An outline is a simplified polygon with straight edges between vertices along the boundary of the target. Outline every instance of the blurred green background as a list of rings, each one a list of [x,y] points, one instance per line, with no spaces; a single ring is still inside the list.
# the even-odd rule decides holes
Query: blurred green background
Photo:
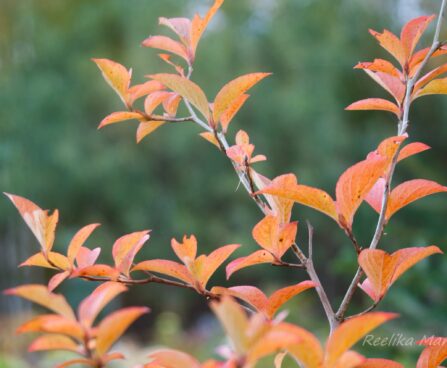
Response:
[[[136,146],[135,124],[127,123],[96,131],[102,117],[121,108],[120,101],[104,81],[90,57],[110,58],[133,68],[134,82],[143,82],[145,74],[170,70],[157,59],[155,51],[138,46],[147,35],[169,32],[157,26],[157,17],[191,16],[195,11],[205,12],[211,0],[0,0],[0,190],[28,197],[44,208],[57,208],[62,212],[55,248],[63,250],[74,232],[87,223],[102,222],[88,246],[103,246],[102,261],[109,261],[112,241],[123,234],[142,229],[152,229],[152,237],[138,258],[173,257],[169,239],[192,233],[198,237],[200,250],[206,253],[219,246],[230,243],[244,244],[237,255],[245,255],[257,249],[250,230],[260,219],[260,213],[239,185],[228,161],[198,135],[200,129],[190,123],[165,126]],[[270,158],[256,168],[269,177],[293,171],[302,183],[320,187],[333,194],[336,180],[347,167],[361,159],[384,138],[395,134],[395,122],[390,113],[345,112],[343,107],[360,98],[386,96],[364,73],[352,70],[353,64],[386,56],[368,33],[368,28],[389,28],[398,32],[403,23],[416,15],[436,13],[439,1],[397,0],[227,0],[200,44],[193,78],[212,97],[227,80],[251,71],[269,71],[275,73],[252,91],[252,97],[233,122],[228,136],[231,141],[238,128],[248,131],[259,152]],[[148,304],[153,312],[134,325],[120,348],[140,364],[151,347],[165,345],[194,352],[200,359],[215,356],[213,348],[223,341],[221,331],[202,298],[191,292],[152,285],[134,288],[113,306]],[[434,334],[447,335],[447,263],[443,256],[434,256],[415,267],[396,284],[379,309],[400,312],[401,318],[376,331],[381,337],[397,333],[416,338]],[[409,159],[399,166],[395,182],[420,177],[447,183],[447,124],[447,100],[442,96],[423,99],[415,104],[411,120],[410,138],[428,143],[434,150]],[[336,307],[352,277],[356,262],[351,245],[330,219],[297,205],[293,216],[301,222],[299,242],[306,242],[305,219],[309,219],[315,227],[315,255],[317,268]],[[436,244],[446,251],[446,197],[441,195],[414,203],[393,218],[381,246],[390,251],[403,247]],[[38,269],[16,269],[16,265],[38,250],[37,244],[11,204],[6,199],[0,200],[0,289],[48,280],[48,275]],[[60,356],[25,353],[29,336],[14,336],[14,329],[33,312],[28,303],[1,295],[0,310],[0,367],[52,367]],[[213,279],[211,284],[232,285],[251,283],[267,291],[306,279],[302,272],[259,266],[239,272],[227,283],[222,269]],[[307,292],[289,303],[290,319],[324,337],[328,330],[314,292]],[[395,358],[411,367],[421,349],[410,346],[362,349],[371,356]],[[373,234],[376,216],[368,206],[362,206],[353,228],[361,243],[366,244]],[[93,287],[92,283],[68,281],[60,289],[75,306]],[[358,292],[352,312],[370,305],[367,297]],[[122,363],[117,367],[130,367],[131,363]]]

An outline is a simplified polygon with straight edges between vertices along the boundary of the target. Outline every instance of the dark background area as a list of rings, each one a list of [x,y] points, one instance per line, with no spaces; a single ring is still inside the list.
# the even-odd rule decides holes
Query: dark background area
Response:
[[[211,2],[202,0],[35,0],[0,0],[0,190],[25,196],[45,208],[59,208],[61,215],[55,249],[64,250],[74,232],[87,223],[102,223],[89,242],[90,248],[99,245],[103,248],[101,260],[109,262],[113,239],[135,230],[152,229],[152,236],[137,259],[166,257],[174,259],[169,239],[193,233],[197,236],[202,254],[228,243],[244,244],[236,255],[246,255],[258,248],[251,237],[251,229],[262,217],[238,183],[229,161],[198,135],[200,128],[190,123],[165,126],[136,146],[134,123],[119,124],[97,132],[96,126],[105,115],[121,108],[121,102],[104,81],[90,57],[106,57],[133,68],[134,82],[143,82],[145,74],[169,70],[155,57],[158,52],[138,46],[148,34],[170,33],[157,26],[157,17],[191,16],[196,10],[203,14]],[[396,0],[227,0],[208,30],[199,47],[193,80],[202,86],[211,100],[225,82],[247,72],[268,71],[274,74],[251,91],[252,96],[232,124],[228,135],[230,142],[239,128],[248,131],[259,152],[268,156],[269,161],[257,165],[257,170],[270,177],[293,171],[302,183],[325,189],[333,195],[337,178],[347,167],[360,160],[383,139],[396,133],[396,121],[391,114],[376,112],[346,112],[343,107],[360,98],[387,96],[364,73],[351,69],[358,62],[387,56],[368,33],[368,29],[399,31],[404,22],[415,16],[437,12],[438,1]],[[151,315],[136,323],[123,349],[142,362],[148,347],[161,344],[193,351],[206,359],[220,341],[220,330],[201,298],[191,292],[152,285],[132,289],[115,306],[148,304],[152,309]],[[398,281],[378,309],[400,312],[401,318],[377,331],[384,336],[399,333],[417,339],[430,334],[447,334],[447,264],[443,256],[434,256],[418,265]],[[425,178],[447,183],[446,158],[447,112],[445,96],[419,99],[412,109],[410,139],[431,145],[434,149],[405,161],[398,168],[394,183],[413,178]],[[354,273],[356,261],[351,245],[332,220],[301,206],[295,206],[294,218],[300,221],[299,242],[306,242],[305,219],[309,219],[315,227],[315,256],[320,276],[337,307]],[[414,203],[394,217],[380,246],[391,252],[402,247],[436,244],[446,251],[446,198],[442,194]],[[16,265],[38,250],[37,243],[7,199],[0,200],[0,289],[25,283],[46,282],[48,275],[38,269],[16,269]],[[29,304],[0,295],[0,367],[27,367],[25,360],[35,367],[50,367],[54,355],[41,362],[42,355],[24,353],[28,337],[11,338],[15,328],[31,313]],[[259,266],[238,272],[227,284],[221,268],[210,284],[231,285],[251,283],[267,291],[306,279],[302,272]],[[322,336],[327,333],[322,311],[314,294],[308,291],[288,304],[290,319]],[[362,245],[370,242],[377,215],[365,204],[356,217],[354,230]],[[414,346],[381,348],[367,351],[371,356],[392,357],[412,366],[420,349]],[[75,306],[95,285],[73,279],[59,288]],[[370,299],[358,292],[352,312],[368,306]],[[432,28],[424,42],[431,43]]]

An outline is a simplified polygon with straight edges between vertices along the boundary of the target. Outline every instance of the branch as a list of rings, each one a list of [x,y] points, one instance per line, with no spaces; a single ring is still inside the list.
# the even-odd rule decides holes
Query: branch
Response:
[[[410,79],[407,75],[406,91],[403,106],[403,113],[402,118],[398,123],[398,135],[404,135],[407,131],[409,123],[409,116],[411,105],[414,86],[429,60],[442,44],[439,39],[443,20],[443,16],[447,5],[447,0],[442,0],[437,22],[436,29],[431,47],[415,73]],[[369,247],[371,249],[376,249],[382,237],[386,223],[386,213],[389,200],[391,183],[395,170],[400,149],[398,149],[393,157],[385,185],[379,218],[377,224],[374,234]],[[352,281],[336,314],[336,317],[339,322],[342,322],[359,282],[364,272],[359,267]]]

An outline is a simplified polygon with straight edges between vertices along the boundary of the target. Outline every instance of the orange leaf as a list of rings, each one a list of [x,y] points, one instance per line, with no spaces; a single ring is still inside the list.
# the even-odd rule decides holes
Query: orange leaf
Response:
[[[269,318],[272,318],[278,309],[285,303],[293,297],[308,289],[316,286],[315,282],[308,281],[304,281],[297,284],[282,288],[276,291],[269,297],[268,301],[268,305],[266,313]]]
[[[426,57],[431,48],[427,46],[427,48],[422,49],[415,53],[410,60],[409,65],[409,70],[410,72],[408,76],[413,77],[416,72],[420,66],[420,65]],[[436,51],[435,51],[431,57],[432,58],[439,56],[445,55],[447,52],[447,48],[446,46],[442,46]]]
[[[218,123],[223,113],[236,104],[236,109],[238,103],[241,104],[241,101],[239,101],[245,93],[247,91],[256,84],[263,79],[272,73],[253,73],[251,74],[243,75],[231,81],[224,86],[219,92],[216,97],[214,102],[213,113],[213,119],[215,123]]]
[[[142,42],[142,46],[152,48],[163,50],[174,54],[182,58],[189,63],[189,59],[188,52],[184,45],[168,37],[164,36],[150,36]]]
[[[130,104],[132,105],[134,101],[135,101],[140,98],[150,94],[156,91],[163,89],[164,87],[162,84],[156,81],[150,80],[152,81],[147,81],[141,84],[135,85],[129,88],[129,95]]]
[[[40,315],[27,322],[23,324],[17,329],[17,333],[41,332],[46,333],[53,333],[70,336],[82,342],[84,337],[84,332],[82,328],[79,323],[73,320],[69,320],[62,316],[53,314],[48,315]]]
[[[436,68],[428,73],[418,80],[414,87],[413,95],[421,88],[425,86],[425,85],[439,76],[446,73],[447,71],[447,63]]]
[[[63,296],[58,294],[53,293],[49,291],[46,286],[34,284],[29,284],[6,290],[5,293],[7,295],[14,295],[28,300],[34,303],[38,304],[63,316],[70,320],[76,320],[72,309]]]
[[[136,255],[144,244],[149,238],[149,229],[144,231],[136,232],[122,236],[114,243],[112,251],[113,257],[115,263],[115,267],[118,271],[126,276],[129,276],[129,271],[134,259]]]
[[[91,234],[100,224],[92,224],[85,226],[78,231],[74,236],[70,242],[68,248],[67,255],[69,262],[73,265],[75,259],[80,249],[84,244]]]
[[[249,326],[249,321],[244,311],[240,305],[229,296],[223,296],[219,302],[211,302],[210,306],[222,325],[227,335],[232,342],[236,353],[243,355],[248,350],[250,342],[247,333]]]
[[[234,100],[232,104],[221,114],[220,119],[221,124],[223,133],[226,133],[229,125],[232,120],[234,117],[245,103],[250,96],[247,94],[243,94],[238,97],[238,98]]]
[[[202,18],[197,14],[193,18],[191,26],[191,47],[193,51],[193,54],[195,54],[198,44],[203,33],[219,8],[220,8],[224,1],[225,0],[215,0],[213,5],[205,16],[206,17]]]
[[[188,354],[183,352],[171,349],[161,349],[163,350],[158,350],[149,354],[149,356],[152,360],[151,364],[158,364],[162,367],[171,368],[178,368],[182,367],[195,368],[200,368],[201,366],[199,362],[194,358]]]
[[[359,63],[353,68],[356,69],[367,69],[374,72],[380,72],[388,74],[394,77],[401,78],[402,78],[402,74],[393,64],[386,60],[380,59],[376,59],[372,62],[365,62]]]
[[[153,260],[149,260],[139,263],[132,268],[132,272],[135,271],[145,271],[154,272],[166,275],[180,280],[188,284],[194,284],[190,274],[185,266],[173,261],[158,259]]]
[[[229,295],[236,298],[240,299],[254,307],[257,311],[261,312],[265,312],[268,303],[268,299],[266,295],[258,288],[253,286],[235,286],[230,288],[218,287],[213,287],[210,292],[221,295]]]
[[[187,100],[200,111],[207,120],[209,119],[209,112],[208,101],[204,93],[200,87],[196,84],[188,79],[174,74],[156,74],[149,77],[161,83]]]
[[[177,34],[177,35],[185,46],[190,46],[191,30],[191,21],[187,18],[171,18],[159,17],[159,25],[164,25],[168,27]]]
[[[107,59],[92,59],[96,64],[101,71],[104,78],[107,82],[115,91],[120,97],[125,105],[129,107],[129,97],[128,90],[130,85],[131,75],[131,71],[129,71],[122,65],[111,60]]]
[[[146,122],[141,122],[138,127],[136,135],[136,139],[137,143],[140,143],[144,138],[152,133],[157,129],[163,125],[167,123],[163,121],[144,121]]]
[[[358,368],[404,368],[404,366],[399,363],[390,360],[384,359],[367,359],[366,361],[361,364]]]
[[[444,79],[435,79],[430,82],[426,85],[417,91],[413,99],[415,99],[423,96],[435,94],[447,94],[447,78],[442,78]]]
[[[241,246],[238,244],[232,244],[223,246],[215,250],[206,257],[205,260],[204,266],[199,274],[198,280],[204,288],[205,287],[210,278],[215,272],[222,263],[227,260],[227,259],[236,249]]]
[[[392,313],[378,312],[374,312],[359,316],[358,316],[346,321],[336,328],[327,341],[325,351],[325,366],[329,367],[333,367],[340,357],[358,341],[365,335],[385,322],[386,322],[397,317],[397,315]]]
[[[297,222],[280,225],[279,220],[276,216],[268,215],[255,226],[252,233],[253,237],[259,245],[270,252],[279,260],[287,250],[288,250],[295,240],[297,231]]]
[[[61,254],[56,252],[49,252],[46,258],[41,251],[40,253],[35,254],[19,265],[19,267],[26,266],[34,266],[55,269],[59,268],[64,270],[68,270],[71,266],[68,258]]]
[[[363,70],[377,83],[395,98],[396,102],[400,105],[404,99],[405,91],[405,85],[401,79],[397,78],[386,73],[378,72],[373,72],[367,69]]]
[[[387,159],[389,164],[391,164],[392,160],[393,160],[394,156],[402,143],[408,137],[405,135],[401,136],[395,136],[384,139],[379,145],[376,151],[372,152],[377,154],[378,154]],[[367,157],[372,157],[372,153]]]
[[[336,202],[339,215],[339,221],[341,226],[348,229],[352,229],[353,218],[358,208],[369,192],[377,181],[384,173],[387,163],[386,159],[379,156],[364,160],[354,165],[345,171],[340,177],[336,186]]]
[[[431,147],[423,143],[419,142],[414,142],[409,144],[402,148],[400,152],[399,151],[398,161],[400,161],[419,153],[423,152],[430,149]]]
[[[85,247],[81,247],[78,252],[77,256],[76,257],[76,261],[78,268],[83,268],[88,267],[94,264],[96,261],[101,251],[101,248],[96,248],[92,250],[89,249]]]
[[[297,184],[296,176],[292,174],[285,174],[274,179],[272,183],[257,193],[269,194],[289,199],[304,205],[315,209],[327,215],[337,221],[337,215],[335,205],[335,203],[329,194],[319,189],[303,185]]]
[[[406,52],[402,43],[400,39],[395,35],[387,30],[384,30],[382,34],[373,30],[370,30],[370,34],[376,38],[380,45],[382,47],[392,55],[401,65],[403,67],[405,66],[406,58]]]
[[[447,338],[443,337],[431,337],[417,342],[420,346],[421,345],[427,346],[426,347],[421,354],[418,360],[416,368],[437,368],[443,361],[447,359]]]
[[[144,118],[140,113],[136,112],[124,111],[120,111],[122,112],[114,112],[109,115],[102,120],[99,125],[98,129],[104,128],[102,127],[112,124],[119,123],[125,121],[134,119],[139,120],[145,119]]]
[[[80,353],[80,350],[77,344],[70,338],[64,335],[52,334],[50,335],[44,335],[37,338],[30,345],[28,350],[31,352],[39,351],[62,350],[71,351],[76,353]]]
[[[389,220],[393,214],[394,214],[402,208],[415,201],[429,195],[442,192],[447,192],[447,187],[432,181],[421,179],[414,179],[401,184],[392,190],[387,208],[386,219]]]
[[[174,237],[171,241],[171,246],[177,256],[183,263],[187,265],[194,261],[196,257],[197,253],[197,239],[193,234],[189,238],[185,235],[183,238],[183,242],[179,243]]]
[[[94,321],[98,315],[106,305],[118,295],[126,291],[127,291],[127,287],[122,284],[114,282],[106,282],[97,287],[88,297],[83,300],[79,306],[78,313],[80,323],[84,326],[88,328],[92,326]]]
[[[423,33],[424,33],[427,27],[432,21],[436,17],[433,15],[431,16],[422,16],[414,19],[408,22],[403,28],[401,34],[401,42],[403,47],[405,51],[406,59],[408,59],[412,54]]]
[[[373,300],[377,302],[381,300],[391,285],[407,270],[420,261],[429,256],[436,253],[442,253],[438,247],[433,246],[427,247],[417,247],[400,249],[391,255],[382,250],[376,249],[366,249],[361,252],[358,259],[359,264],[365,272],[367,279],[362,283],[361,287]]]
[[[253,253],[246,257],[238,258],[229,263],[226,268],[226,276],[228,280],[232,274],[240,269],[244,268],[258,264],[267,263],[274,263],[275,260],[271,253],[264,250],[260,250]]]
[[[337,362],[334,367],[335,368],[356,368],[366,360],[362,355],[354,351],[346,351],[337,361]]]
[[[33,233],[39,242],[42,248],[42,251],[46,257],[53,247],[55,236],[55,232],[58,220],[58,210],[55,210],[52,215],[49,215],[47,210],[43,210],[35,204],[27,199],[22,197],[6,193],[4,194],[10,199],[17,209],[26,223]]]
[[[68,361],[67,361],[58,365],[56,368],[64,368],[69,367],[74,365],[78,365],[80,364],[89,366],[94,367],[98,364],[97,363],[95,360],[87,359],[73,359]]]
[[[103,264],[97,264],[95,265],[91,265],[75,271],[72,276],[75,277],[94,277],[107,278],[112,281],[118,279],[120,275],[119,271],[113,267]]]
[[[151,115],[156,108],[166,99],[170,96],[170,92],[164,91],[155,91],[147,96],[145,100],[144,105],[145,112],[147,115]],[[152,81],[155,82],[157,81]]]
[[[390,101],[379,98],[370,98],[355,102],[348,106],[345,110],[379,110],[388,111],[394,113],[399,119],[401,112],[398,106]]]
[[[149,312],[149,308],[145,307],[128,307],[115,312],[109,315],[102,320],[98,328],[96,343],[96,350],[99,356],[104,355],[110,348],[121,336],[134,321],[142,315]]]
[[[171,117],[175,117],[176,116],[179,104],[182,98],[180,95],[171,92],[168,96],[163,102],[163,107],[167,115]]]
[[[319,368],[322,366],[323,358],[323,350],[319,341],[313,334],[306,330],[298,326],[286,323],[282,323],[280,327],[284,329],[286,328],[300,338],[300,342],[287,347],[287,350],[293,358],[307,368]]]
[[[214,133],[210,132],[203,132],[199,134],[200,136],[209,142],[214,145],[220,150],[220,145],[217,139],[216,138]]]

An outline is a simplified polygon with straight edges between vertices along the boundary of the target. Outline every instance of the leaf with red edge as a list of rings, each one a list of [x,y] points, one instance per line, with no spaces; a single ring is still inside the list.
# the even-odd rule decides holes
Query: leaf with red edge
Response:
[[[355,102],[348,106],[345,110],[379,110],[391,112],[395,114],[399,118],[401,114],[399,107],[395,104],[387,100],[379,98],[370,98]]]
[[[391,255],[382,250],[376,249],[366,249],[361,252],[358,259],[359,263],[368,278],[362,283],[361,288],[376,302],[380,301],[394,282],[406,271],[414,265],[430,255],[443,252],[437,247],[433,245],[428,247],[417,247],[400,249]]]
[[[188,284],[192,284],[193,282],[192,278],[189,272],[185,266],[179,263],[169,260],[155,259],[141,262],[136,265],[132,268],[132,272],[135,271],[145,271],[154,272],[166,275],[182,281]]]
[[[92,250],[89,249],[85,247],[81,247],[78,252],[76,257],[76,261],[78,268],[84,268],[93,265],[96,261],[102,249],[98,247]]]
[[[34,284],[27,284],[29,285],[24,285],[4,291],[5,295],[14,295],[28,300],[34,303],[38,304],[63,316],[71,320],[76,320],[72,309],[63,296],[58,294],[53,293],[49,291],[46,286]]]
[[[144,244],[149,238],[149,230],[143,230],[145,231],[136,232],[125,235],[116,240],[113,246],[112,253],[115,264],[115,268],[121,273],[129,277],[129,271],[135,257]]]
[[[96,342],[96,350],[99,356],[104,355],[121,336],[136,319],[150,311],[148,307],[127,307],[129,308],[124,308],[109,315],[102,320],[98,327]]]
[[[401,364],[397,362],[386,359],[378,359],[370,358],[365,361],[360,365],[356,368],[403,368],[405,367]]]
[[[84,244],[93,232],[101,224],[96,223],[85,226],[78,231],[71,240],[68,248],[67,255],[69,262],[73,265],[76,258],[80,249]]]
[[[82,342],[84,338],[84,332],[82,328],[77,321],[71,320],[59,315],[53,314],[40,315],[36,317],[31,320],[26,322],[20,326],[17,330],[17,334],[33,332],[53,333],[70,336],[79,341]]]
[[[388,220],[398,211],[402,208],[415,201],[429,195],[443,192],[447,192],[447,187],[439,184],[433,181],[422,179],[413,179],[405,182],[399,185],[391,191],[386,214],[386,219]]]
[[[406,24],[403,28],[401,32],[401,41],[405,54],[407,60],[412,55],[414,50],[422,35],[425,31],[428,26],[433,20],[436,17],[433,15],[431,16],[423,16],[413,19]]]
[[[50,216],[47,210],[43,210],[35,204],[26,198],[15,195],[4,193],[11,201],[17,209],[26,223],[40,243],[42,250],[45,256],[50,252],[53,246],[55,238],[55,232],[59,214],[57,209]]]
[[[259,264],[266,263],[274,263],[275,259],[272,254],[264,250],[259,250],[245,257],[241,257],[236,259],[229,263],[226,267],[226,276],[228,280],[231,275],[240,269]]]
[[[70,338],[64,335],[52,334],[44,335],[37,338],[30,344],[28,351],[31,352],[39,351],[62,350],[71,351],[76,353],[80,353],[80,350],[77,343],[76,343]]]
[[[430,82],[423,87],[418,90],[414,95],[413,99],[415,99],[423,96],[437,94],[447,94],[447,78],[442,78],[444,79],[435,79]]]
[[[188,79],[174,74],[155,74],[148,76],[152,79],[157,81],[161,83],[187,100],[201,112],[205,118],[209,119],[209,110],[208,101],[204,93],[200,87],[196,84]]]
[[[156,81],[151,80],[145,82],[141,84],[135,85],[129,88],[129,96],[130,104],[132,105],[134,101],[135,101],[140,98],[159,90],[161,90],[165,87],[161,83]]]
[[[141,114],[137,112],[123,111],[119,111],[121,112],[114,112],[109,115],[102,120],[99,125],[98,128],[99,129],[103,128],[105,126],[117,123],[120,123],[124,121],[131,120],[135,119],[140,121],[144,120],[144,116]]]
[[[152,48],[158,49],[172,53],[182,58],[189,63],[190,58],[189,57],[188,52],[185,46],[178,42],[168,37],[164,36],[151,36],[142,41],[142,46]]]
[[[418,360],[416,368],[438,368],[442,362],[447,359],[447,337],[430,337],[417,342],[418,345],[422,345],[426,347],[422,352]]]
[[[198,44],[203,33],[219,8],[220,8],[224,1],[225,0],[215,0],[214,4],[209,10],[207,14],[203,18],[196,14],[193,19],[191,26],[191,47],[194,55],[195,55]]]
[[[402,148],[400,152],[399,151],[398,161],[400,161],[419,153],[423,152],[430,149],[431,147],[423,143],[419,142],[412,142],[414,143],[410,143]]]
[[[128,92],[130,84],[131,76],[131,71],[127,70],[124,66],[118,63],[108,59],[92,59],[96,64],[101,71],[104,78],[107,82],[115,91],[120,97],[125,105],[129,107],[129,96]]]
[[[401,79],[397,78],[386,73],[378,72],[373,72],[367,69],[363,70],[377,83],[389,93],[391,94],[399,105],[401,104],[404,98],[405,94],[405,90],[406,88],[404,84]]]
[[[376,59],[372,62],[362,62],[357,64],[354,68],[355,69],[367,69],[373,72],[380,72],[388,74],[394,77],[401,78],[402,78],[402,73],[390,62],[386,60],[380,59]]]
[[[213,109],[213,119],[216,124],[219,122],[222,115],[225,112],[235,104],[241,103],[240,99],[244,96],[247,91],[260,81],[272,73],[253,73],[251,74],[243,75],[231,81],[224,86],[218,93],[215,99]]]
[[[230,255],[241,245],[237,244],[231,244],[229,245],[223,246],[215,250],[207,256],[206,256],[204,265],[198,275],[198,280],[203,287],[205,287],[210,278],[222,264],[223,262],[227,260]]]
[[[78,311],[78,315],[80,323],[85,327],[89,328],[93,325],[94,321],[98,315],[107,304],[111,302],[115,297],[124,292],[127,291],[127,287],[122,284],[114,282],[106,282],[97,287],[88,297],[83,300],[79,306]]]
[[[51,293],[55,289],[65,280],[69,277],[71,272],[69,271],[64,271],[53,275],[48,284],[48,289]]]
[[[360,205],[379,178],[383,175],[386,168],[388,160],[379,156],[367,159],[352,166],[341,175],[336,186],[336,203],[339,216],[339,222],[342,227],[348,229],[352,228],[353,219],[356,212]]]
[[[162,367],[171,368],[189,367],[187,368],[200,368],[201,366],[199,362],[193,357],[186,353],[179,351],[171,349],[162,349],[153,352],[148,355],[152,359],[151,364],[158,364]]]
[[[293,297],[299,294],[308,289],[316,287],[316,285],[314,282],[306,280],[297,284],[282,288],[274,292],[268,299],[268,304],[267,308],[266,313],[269,318],[272,318],[279,308],[285,303]]]
[[[334,366],[338,359],[366,334],[386,322],[397,317],[397,315],[393,313],[377,312],[372,312],[361,316],[354,317],[344,322],[336,328],[327,341],[325,349],[325,363],[328,368]]]
[[[229,125],[233,119],[234,117],[239,111],[245,103],[250,96],[247,94],[243,94],[236,98],[230,106],[223,112],[222,113],[220,117],[220,121],[222,128],[222,132],[226,133]]]
[[[118,280],[120,273],[117,269],[108,265],[102,264],[97,264],[95,265],[88,266],[84,268],[75,270],[72,275],[72,277],[92,277],[107,278],[111,280],[111,281]]]
[[[381,47],[382,47],[392,55],[401,65],[403,67],[405,66],[406,58],[406,52],[402,43],[400,39],[395,35],[388,30],[384,30],[382,34],[373,30],[369,30],[370,34],[377,39]]]
[[[285,174],[274,179],[271,184],[267,186],[263,189],[257,192],[259,194],[268,194],[292,200],[301,204],[315,209],[327,215],[337,221],[338,219],[336,211],[335,203],[331,196],[322,190],[304,185],[298,185],[295,174]]]

